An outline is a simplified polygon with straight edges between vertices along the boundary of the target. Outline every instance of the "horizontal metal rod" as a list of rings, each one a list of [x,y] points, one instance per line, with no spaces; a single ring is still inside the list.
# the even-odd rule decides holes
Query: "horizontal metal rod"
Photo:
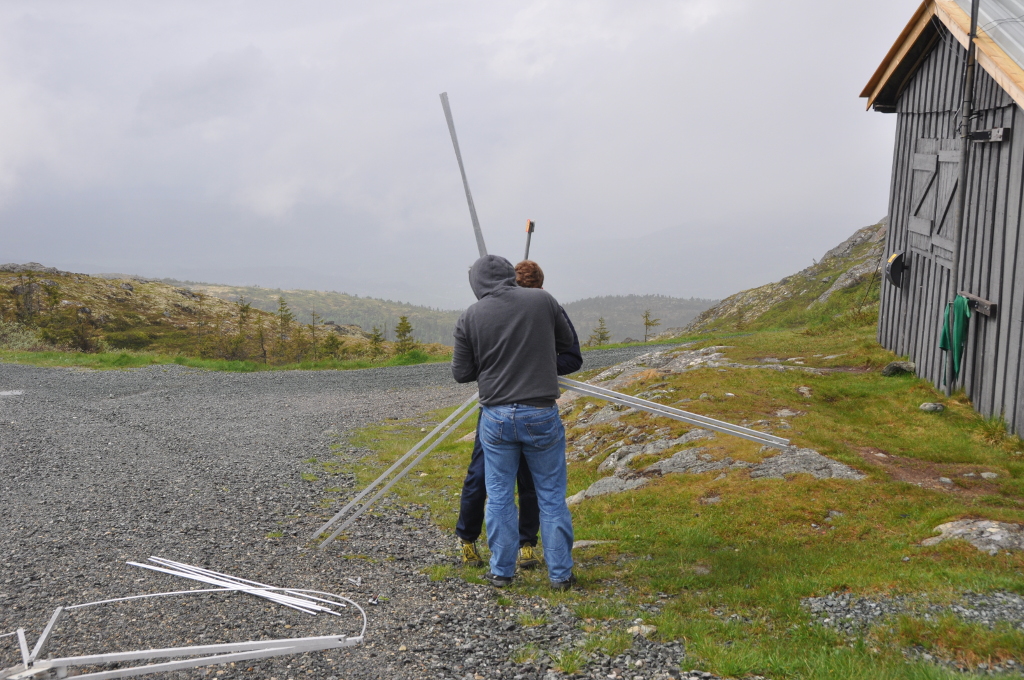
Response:
[[[478,393],[476,393],[439,424],[405,454],[393,463],[388,469],[350,501],[337,513],[311,536],[309,540],[314,540],[343,518],[346,514],[366,496],[404,463],[407,459],[413,455],[465,409],[471,407],[478,397]]]
[[[470,416],[474,414],[474,409],[469,409],[461,417],[438,437],[427,449],[422,452],[397,475],[393,478],[379,491],[357,511],[353,514],[330,536],[320,544],[319,549],[323,549],[332,542],[360,516],[367,510],[396,483],[415,467],[419,462],[433,451],[450,433],[454,431]]]
[[[190,570],[224,579],[230,582],[261,588],[271,588],[266,584],[223,573],[170,560],[154,556],[149,559],[158,564]],[[348,607],[346,604],[334,602],[330,600],[309,595],[298,590],[282,589],[276,589],[286,594],[301,598],[334,606]]]
[[[302,653],[308,651],[352,646],[361,642],[363,637],[348,637],[335,635],[315,637],[254,641],[185,647],[178,647],[96,654],[45,660],[36,664],[35,669],[69,667],[152,659],[227,653],[250,652],[261,653],[265,656]],[[146,673],[158,672],[151,666],[132,669],[117,669],[121,671],[137,671],[128,675],[115,676],[88,674],[75,676],[97,678],[128,677],[142,670]],[[209,656],[199,659],[186,660],[195,665],[211,665],[226,662],[222,656]],[[166,667],[158,670],[171,670]]]
[[[789,440],[770,434],[700,415],[684,411],[643,399],[618,392],[565,378],[559,378],[559,383],[564,387],[582,394],[599,398],[616,403],[695,425],[700,425],[724,434],[728,434],[773,447],[783,449],[792,446]]]
[[[259,596],[287,607],[310,614],[315,614],[317,609],[322,609],[313,603],[298,602],[296,598],[261,592],[257,589],[238,586],[238,591]],[[157,566],[133,562],[128,562],[129,565],[194,580],[224,587],[232,587],[216,580],[196,576]]]

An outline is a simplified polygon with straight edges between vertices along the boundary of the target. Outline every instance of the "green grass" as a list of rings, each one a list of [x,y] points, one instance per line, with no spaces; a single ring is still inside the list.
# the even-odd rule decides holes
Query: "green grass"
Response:
[[[330,359],[279,365],[268,365],[256,362],[196,358],[149,352],[111,352],[89,353],[49,351],[40,352],[0,350],[0,362],[25,364],[48,367],[75,367],[101,370],[135,368],[156,365],[174,364],[194,368],[217,371],[245,373],[263,371],[302,370],[352,370],[450,361],[452,357],[445,355],[429,355],[419,349],[384,360],[374,361],[360,359],[344,360]]]
[[[875,343],[871,313],[802,319],[811,325],[738,333],[734,330],[702,336],[696,346],[725,345],[728,359],[751,364],[762,358],[800,359],[805,367],[832,369],[821,374],[798,371],[702,369],[666,377],[653,372],[624,390],[636,395],[656,383],[667,383],[688,410],[732,422],[780,421],[775,412],[783,407],[803,414],[787,418],[792,428],[774,432],[865,472],[865,481],[826,479],[752,480],[744,470],[700,475],[669,475],[631,493],[590,499],[572,509],[577,539],[616,540],[576,555],[583,589],[565,594],[550,592],[543,574],[523,574],[503,597],[538,596],[571,607],[587,626],[610,620],[624,630],[587,639],[583,652],[624,650],[631,641],[624,628],[637,615],[657,627],[657,638],[685,640],[689,663],[725,676],[765,675],[774,678],[963,678],[938,666],[903,656],[905,648],[920,644],[936,656],[971,665],[985,659],[1024,658],[1024,643],[1019,632],[987,629],[947,619],[928,622],[914,617],[880,624],[854,641],[812,624],[799,599],[839,591],[882,598],[907,592],[946,602],[966,591],[1006,590],[1024,594],[1024,557],[1019,553],[991,557],[960,541],[921,547],[937,524],[969,516],[1024,523],[1024,444],[997,421],[982,419],[961,394],[948,399],[926,382],[912,377],[884,378],[877,369],[896,358]],[[420,465],[425,477],[409,476],[394,488],[404,502],[425,504],[442,530],[455,527],[458,493],[472,445],[453,441],[474,427],[470,421]],[[946,493],[895,480],[863,452],[867,448],[945,470],[992,470],[1000,477],[981,493]],[[352,445],[374,449],[375,456],[350,469],[363,486],[423,435],[413,422],[394,422],[361,430]],[[752,443],[721,435],[706,444],[715,456],[756,463],[770,454]],[[598,459],[569,464],[569,494],[581,490],[601,476]],[[663,426],[678,434],[687,427],[639,413],[624,416],[621,422],[647,431]],[[944,413],[924,413],[917,407],[927,400],[945,404]],[[657,615],[641,609],[643,603],[661,603]],[[831,509],[844,513],[830,525],[824,521]],[[588,431],[585,427],[567,432],[571,440]],[[699,500],[718,495],[719,503],[705,506]],[[567,423],[589,400],[579,399]],[[796,392],[803,385],[813,390],[809,399]],[[553,660],[569,653],[547,649]],[[607,425],[594,428],[596,434],[612,431]],[[462,570],[465,578],[475,578],[475,570]],[[713,399],[697,400],[706,391]]]

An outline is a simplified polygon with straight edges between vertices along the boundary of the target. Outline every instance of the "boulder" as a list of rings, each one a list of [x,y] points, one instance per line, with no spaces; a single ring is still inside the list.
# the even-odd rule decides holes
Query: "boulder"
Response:
[[[881,372],[883,376],[889,377],[916,373],[916,363],[909,361],[894,361],[885,366]]]
[[[954,539],[963,539],[981,551],[994,556],[1001,550],[1007,551],[1014,550],[1024,550],[1024,525],[987,520],[958,520],[940,525],[935,528],[941,535],[923,540],[921,546],[932,546],[944,541]]]
[[[799,449],[792,447],[766,459],[751,468],[750,478],[776,478],[783,479],[790,474],[807,473],[819,479],[834,478],[857,480],[863,479],[865,475],[850,467],[826,457],[810,448]]]

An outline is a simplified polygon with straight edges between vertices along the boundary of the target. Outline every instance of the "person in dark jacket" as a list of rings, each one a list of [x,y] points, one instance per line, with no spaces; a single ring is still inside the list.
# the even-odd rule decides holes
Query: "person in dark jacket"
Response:
[[[455,530],[461,542],[463,563],[469,566],[481,566],[482,560],[476,548],[476,542],[481,533],[484,517],[486,496],[483,448],[480,442],[479,420],[473,451],[462,489],[459,515]],[[540,522],[535,488],[525,455],[521,455],[517,475],[517,487],[519,498],[519,544],[518,567],[532,570],[540,564],[534,549],[537,545]],[[570,349],[557,355],[557,375],[572,374],[580,369],[583,361],[577,333],[564,309],[560,306],[561,311],[573,334],[573,344]],[[523,260],[515,266],[517,286],[528,288],[543,288],[544,272],[535,261]]]
[[[560,395],[557,380],[557,355],[572,348],[573,334],[556,300],[545,291],[516,286],[514,268],[506,259],[491,255],[477,259],[470,271],[470,283],[478,301],[465,311],[456,324],[452,371],[456,382],[478,382],[481,407],[479,437],[483,447],[486,491],[489,500],[486,507],[487,537],[491,552],[490,571],[483,577],[498,588],[510,584],[514,574],[518,549],[517,512],[514,500],[514,485],[520,457],[525,455],[535,487],[549,578],[554,589],[567,590],[575,583],[572,556],[573,534],[572,521],[565,498],[567,477],[565,454],[565,434],[555,402]]]

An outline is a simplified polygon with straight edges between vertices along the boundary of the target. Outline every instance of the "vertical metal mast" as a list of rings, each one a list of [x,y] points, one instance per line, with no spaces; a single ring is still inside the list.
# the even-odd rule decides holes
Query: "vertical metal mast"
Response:
[[[963,229],[965,218],[970,152],[971,145],[970,134],[971,119],[973,115],[973,96],[976,60],[976,49],[975,44],[980,0],[973,0],[971,10],[970,29],[967,48],[968,52],[965,70],[962,110],[960,129],[961,149],[958,184],[957,189],[958,193],[954,220],[955,234],[949,285],[949,311],[947,315],[946,329],[949,345],[947,360],[945,393],[947,397],[952,394],[954,382],[954,358],[956,350],[953,335],[953,306],[959,292],[960,280],[960,260]]]
[[[457,138],[447,93],[440,93],[440,97],[453,144],[465,190],[480,257],[487,256],[487,251],[468,182]]]

